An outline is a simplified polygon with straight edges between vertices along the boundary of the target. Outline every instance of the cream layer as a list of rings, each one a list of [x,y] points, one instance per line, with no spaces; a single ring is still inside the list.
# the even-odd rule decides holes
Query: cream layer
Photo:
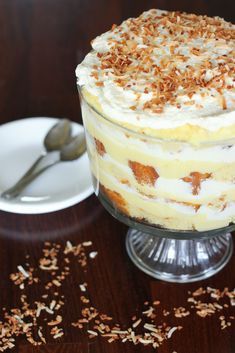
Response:
[[[200,231],[220,228],[226,226],[235,221],[235,216],[234,211],[235,207],[235,203],[230,203],[223,212],[219,209],[211,208],[203,206],[196,212],[194,208],[179,204],[160,198],[154,199],[150,199],[142,195],[135,192],[130,188],[127,185],[119,184],[115,178],[108,174],[100,170],[99,171],[98,175],[96,175],[97,169],[92,167],[92,171],[97,180],[108,189],[117,192],[126,201],[128,212],[128,216],[135,218],[143,219],[148,222],[154,225],[159,225],[164,228],[170,229],[189,230],[196,230]]]
[[[194,147],[188,144],[175,142],[163,141],[158,141],[130,133],[121,128],[117,128],[101,117],[90,108],[87,104],[82,103],[84,122],[91,135],[103,143],[108,154],[116,161],[123,165],[128,165],[128,160],[132,160],[143,164],[153,166],[161,177],[172,179],[179,179],[184,177],[195,171],[202,173],[212,173],[214,180],[235,182],[235,146],[226,144],[198,147]]]
[[[111,159],[108,155],[104,157],[97,156],[95,151],[91,153],[92,163],[95,164],[95,169],[106,173],[106,174],[114,177],[118,183],[128,185],[134,191],[150,198],[163,198],[179,202],[187,202],[191,204],[200,205],[204,204],[206,205],[210,203],[215,207],[222,208],[226,202],[227,203],[235,201],[235,185],[230,182],[220,182],[210,179],[203,181],[198,195],[193,195],[191,185],[180,179],[172,179],[161,177],[158,178],[153,186],[146,184],[141,184],[137,182],[131,169],[129,166],[121,164]]]
[[[127,214],[132,217],[143,219],[149,223],[171,229],[204,230],[219,228],[227,225],[235,220],[235,162],[234,145],[226,143],[216,144],[204,144],[197,147],[187,143],[158,140],[128,131],[111,123],[96,112],[83,100],[82,105],[83,118],[87,133],[87,142],[92,171],[97,181],[110,191],[118,194],[125,201]],[[130,161],[139,163],[144,166],[154,168],[158,175],[153,185],[142,183],[137,180],[130,165]],[[202,181],[195,196],[190,182],[185,182],[182,178],[189,177],[191,172],[197,172],[210,174],[210,178]]]

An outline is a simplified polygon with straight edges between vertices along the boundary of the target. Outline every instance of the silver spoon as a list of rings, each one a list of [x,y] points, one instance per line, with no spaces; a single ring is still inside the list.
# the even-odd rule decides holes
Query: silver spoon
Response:
[[[24,179],[28,177],[32,174],[33,174],[37,167],[40,163],[47,155],[50,152],[60,150],[62,146],[66,144],[69,140],[71,137],[72,128],[71,127],[71,122],[67,119],[61,119],[61,120],[52,126],[52,127],[48,132],[44,139],[43,144],[45,149],[37,159],[27,171],[14,186],[9,189],[10,190],[12,189],[24,181]],[[5,198],[8,193],[7,189],[1,196]]]
[[[71,126],[71,122],[67,119],[61,119],[61,120],[52,126],[52,127],[48,132],[44,139],[43,144],[45,149],[33,164],[21,178],[17,183],[21,181],[24,178],[34,172],[34,171],[39,164],[46,156],[49,152],[60,150],[62,146],[66,144],[69,140],[71,137],[72,130]]]
[[[65,145],[61,148],[60,153],[59,159],[47,165],[40,169],[36,172],[26,176],[11,188],[2,193],[1,197],[6,198],[4,199],[10,200],[18,196],[25,188],[30,183],[41,174],[48,169],[60,162],[76,160],[85,152],[86,148],[85,136],[83,133],[72,138],[69,143]]]

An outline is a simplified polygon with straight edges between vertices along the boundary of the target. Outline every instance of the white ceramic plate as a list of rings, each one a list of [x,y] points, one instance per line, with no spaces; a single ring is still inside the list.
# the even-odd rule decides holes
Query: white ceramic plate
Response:
[[[17,198],[9,201],[0,197],[0,210],[17,213],[28,214],[46,213],[66,208],[82,201],[93,193],[89,164],[87,152],[76,161],[62,162],[50,168],[33,181]],[[43,151],[43,139],[50,128],[56,123],[58,119],[45,117],[35,117],[14,121],[0,126],[0,194],[7,189],[16,183],[19,179],[33,163]],[[83,127],[76,123],[72,125],[73,135],[83,131]],[[53,152],[48,155],[49,161],[54,160],[58,158],[58,152]]]

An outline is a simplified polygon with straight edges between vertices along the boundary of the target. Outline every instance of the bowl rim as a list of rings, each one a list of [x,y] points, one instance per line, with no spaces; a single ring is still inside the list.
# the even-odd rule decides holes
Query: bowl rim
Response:
[[[154,136],[146,134],[144,131],[142,133],[131,129],[124,126],[109,118],[96,109],[95,107],[88,102],[83,93],[83,91],[85,87],[85,85],[80,85],[77,83],[78,92],[79,92],[80,99],[85,101],[88,106],[101,118],[103,119],[110,124],[111,124],[126,132],[128,134],[134,135],[139,138],[143,139],[143,138],[154,141],[152,142],[155,143],[172,143],[190,146],[194,148],[207,147],[211,147],[221,145],[231,145],[235,144],[235,137],[231,139],[223,140],[205,141],[201,141],[197,143],[193,143],[189,141],[179,140],[175,139],[161,138]]]

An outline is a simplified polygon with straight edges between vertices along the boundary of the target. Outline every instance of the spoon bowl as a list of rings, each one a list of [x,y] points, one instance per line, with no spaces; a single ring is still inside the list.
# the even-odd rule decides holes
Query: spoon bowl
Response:
[[[63,161],[71,161],[76,159],[80,157],[86,150],[86,145],[85,136],[84,134],[80,134],[73,137],[72,138],[69,143],[63,146],[60,152],[60,160]]]
[[[61,119],[60,121],[51,127],[53,128],[50,129],[45,137],[44,142],[44,146],[47,152],[49,152],[59,150],[67,143],[68,143],[71,136],[72,131],[71,126],[71,122],[67,119]]]

